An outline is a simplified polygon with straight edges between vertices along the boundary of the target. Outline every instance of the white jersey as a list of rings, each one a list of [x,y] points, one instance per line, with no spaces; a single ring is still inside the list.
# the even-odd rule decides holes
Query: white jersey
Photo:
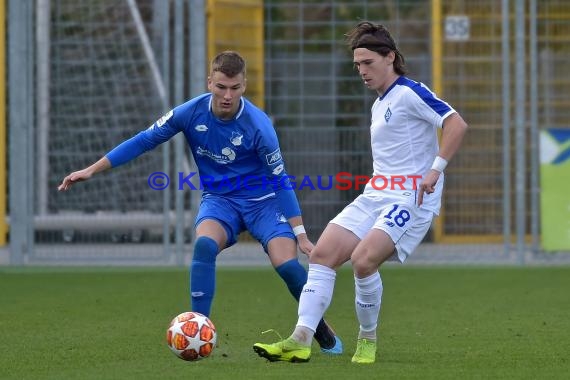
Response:
[[[421,177],[428,173],[439,149],[437,129],[442,127],[444,119],[456,111],[447,103],[436,97],[434,93],[423,84],[401,75],[382,96],[376,99],[371,110],[371,144],[374,170],[373,179],[366,186],[363,194],[373,197],[397,196],[403,193],[415,192],[421,181]],[[439,214],[444,177],[442,172],[436,185],[435,193],[424,195],[423,208]]]

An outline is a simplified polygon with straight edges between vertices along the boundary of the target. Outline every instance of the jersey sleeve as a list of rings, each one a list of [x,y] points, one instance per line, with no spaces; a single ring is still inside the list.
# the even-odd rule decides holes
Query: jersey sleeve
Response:
[[[290,179],[285,169],[285,164],[280,149],[276,133],[269,119],[259,121],[263,125],[258,130],[258,134],[256,141],[258,156],[275,190],[277,198],[279,202],[284,215],[287,219],[301,215],[300,207],[293,187],[291,186]]]
[[[106,156],[111,163],[112,167],[116,167],[132,160],[144,153],[153,149],[160,144],[168,140],[182,130],[182,124],[179,115],[184,112],[182,108],[178,107],[168,112],[160,118],[147,129],[140,132],[131,138],[123,142],[106,154]]]
[[[438,127],[439,128],[443,128],[443,121],[450,115],[456,112],[450,105],[438,97],[429,89],[425,85],[418,83],[413,89],[413,91],[417,96],[408,99],[409,105],[409,110],[413,113],[420,119],[425,120]]]

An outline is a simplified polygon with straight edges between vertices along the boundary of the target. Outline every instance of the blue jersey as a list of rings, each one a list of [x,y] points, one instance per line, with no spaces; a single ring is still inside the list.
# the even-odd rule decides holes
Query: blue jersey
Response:
[[[199,171],[204,194],[212,193],[239,199],[259,200],[276,195],[282,208],[284,215],[288,218],[301,215],[299,205],[285,169],[277,137],[271,121],[267,115],[245,98],[240,98],[240,107],[232,120],[220,120],[212,113],[211,94],[207,93],[189,100],[170,111],[148,128],[118,146],[106,155],[113,167],[126,163],[171,138],[179,132],[183,132],[191,150]]]

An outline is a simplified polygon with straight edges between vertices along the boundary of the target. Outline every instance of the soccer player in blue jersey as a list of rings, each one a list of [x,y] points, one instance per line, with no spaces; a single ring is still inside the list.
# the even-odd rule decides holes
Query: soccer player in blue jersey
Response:
[[[190,147],[199,171],[203,190],[202,200],[196,219],[196,237],[190,272],[191,309],[209,317],[215,290],[215,272],[216,258],[220,251],[235,244],[240,233],[246,230],[261,243],[276,271],[286,284],[291,294],[298,300],[307,278],[307,272],[297,259],[297,245],[302,252],[309,254],[313,247],[304,229],[300,208],[293,188],[290,184],[276,134],[270,118],[243,96],[246,86],[246,62],[237,52],[227,51],[219,54],[212,60],[207,93],[194,98],[174,108],[145,130],[120,144],[91,166],[72,173],[65,177],[59,187],[60,191],[67,190],[76,182],[87,180],[96,173],[124,164],[182,132]],[[342,354],[342,343],[322,317],[316,328],[315,338],[324,353]]]
[[[310,343],[318,323],[331,303],[337,268],[350,260],[353,268],[355,283],[355,308],[359,326],[355,352],[352,358],[352,363],[365,364],[375,363],[376,358],[378,321],[383,290],[383,285],[378,268],[389,259],[403,263],[421,242],[429,229],[433,218],[439,213],[444,179],[443,170],[459,148],[467,127],[461,116],[448,104],[439,98],[423,84],[407,78],[403,58],[388,30],[383,26],[363,21],[347,34],[347,42],[353,53],[353,62],[365,86],[379,94],[372,107],[370,125],[374,178],[409,178],[401,187],[383,188],[370,180],[361,194],[328,224],[310,255],[308,279],[299,302],[297,325],[289,338],[273,344],[256,343],[253,348],[259,355],[272,361],[286,361],[307,362],[311,354]],[[442,128],[442,141],[439,147],[437,128]],[[416,176],[422,177],[416,189]]]

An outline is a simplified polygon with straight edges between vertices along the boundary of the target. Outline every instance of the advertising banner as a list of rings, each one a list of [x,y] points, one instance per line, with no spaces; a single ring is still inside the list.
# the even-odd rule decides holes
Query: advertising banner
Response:
[[[545,251],[570,251],[570,129],[549,129],[541,131],[540,139],[540,185],[541,225],[542,247]]]

